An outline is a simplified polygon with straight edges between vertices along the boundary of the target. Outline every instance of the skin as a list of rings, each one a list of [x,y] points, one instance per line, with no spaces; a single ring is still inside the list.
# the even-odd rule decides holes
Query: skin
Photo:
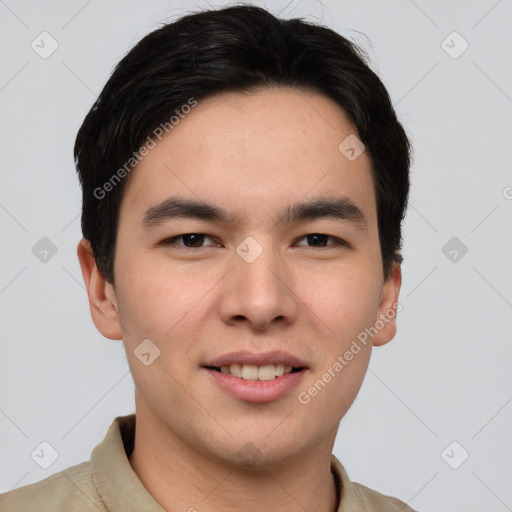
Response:
[[[298,402],[297,393],[308,389],[349,348],[358,335],[397,303],[401,282],[400,266],[395,263],[388,279],[384,281],[378,235],[376,201],[369,160],[365,152],[351,162],[337,149],[341,141],[357,131],[337,104],[321,94],[276,87],[249,93],[222,93],[203,100],[146,156],[132,173],[121,203],[114,271],[115,287],[108,283],[97,269],[88,241],[80,240],[78,254],[96,328],[108,339],[123,339],[136,390],[136,440],[130,464],[150,493],[166,510],[231,511],[335,511],[338,503],[329,462],[339,423],[358,393],[368,365],[372,347],[385,344],[395,336],[396,324],[392,318],[365,347],[306,406]],[[234,398],[218,387],[200,366],[207,361],[236,350],[262,352],[282,349],[307,361],[309,369],[298,387],[281,399],[265,403],[250,403]],[[326,218],[283,226],[275,221],[285,206],[325,195],[348,198],[362,210],[368,223],[366,231],[346,220]],[[175,195],[216,204],[237,215],[237,222],[227,225],[195,219],[172,219],[146,230],[142,222],[146,210]],[[235,250],[248,235],[256,239],[264,251],[253,263],[246,263]],[[147,337],[162,351],[150,366],[143,366],[133,351]],[[185,247],[183,238],[168,246],[159,242],[185,233],[207,233],[202,247]],[[252,465],[244,463],[239,453],[248,442],[255,446],[259,457]],[[316,232],[345,240],[348,246],[327,240],[324,246],[305,237]]]

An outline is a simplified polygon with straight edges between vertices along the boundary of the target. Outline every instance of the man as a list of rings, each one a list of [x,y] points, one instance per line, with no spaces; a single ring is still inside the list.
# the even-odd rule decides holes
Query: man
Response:
[[[2,511],[290,511],[411,511],[407,504],[351,482],[340,462],[331,453],[339,424],[355,398],[366,372],[373,346],[380,346],[394,338],[401,280],[401,226],[409,189],[410,146],[382,83],[368,67],[359,48],[329,29],[297,20],[279,20],[261,8],[243,6],[191,14],[144,37],[118,65],[80,129],[75,144],[76,163],[83,191],[82,238],[77,249],[95,326],[106,338],[123,340],[136,389],[136,415],[116,418],[104,441],[94,449],[91,460],[0,497]]]

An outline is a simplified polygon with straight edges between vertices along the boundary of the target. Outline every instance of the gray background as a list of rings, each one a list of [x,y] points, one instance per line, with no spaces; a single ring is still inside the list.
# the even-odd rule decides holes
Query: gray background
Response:
[[[346,467],[351,478],[387,494],[399,496],[419,511],[512,511],[512,374],[511,370],[512,277],[511,260],[512,176],[510,163],[512,99],[512,1],[313,1],[267,1],[267,8],[285,18],[302,16],[326,24],[364,46],[371,55],[372,65],[384,82],[415,147],[410,208],[406,219],[402,293],[397,336],[393,342],[374,351],[368,374],[358,399],[341,424],[334,451]],[[80,236],[80,191],[71,152],[77,129],[119,59],[143,36],[164,22],[206,4],[155,0],[149,2],[82,0],[45,2],[0,0],[0,113],[2,149],[0,203],[1,242],[0,291],[1,325],[0,368],[0,491],[34,482],[89,458],[92,448],[102,440],[114,416],[134,412],[133,385],[121,342],[105,340],[92,324],[75,249]],[[44,440],[54,447],[59,457],[45,470],[30,456]],[[48,52],[52,43],[45,31],[59,44],[57,50],[45,60],[31,46],[31,42]],[[38,242],[46,236],[58,250],[43,257],[46,241]]]

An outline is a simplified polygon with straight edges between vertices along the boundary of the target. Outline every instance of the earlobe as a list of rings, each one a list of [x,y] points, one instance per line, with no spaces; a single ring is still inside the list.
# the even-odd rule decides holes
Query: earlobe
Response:
[[[373,339],[373,346],[381,346],[387,343],[393,339],[396,333],[396,317],[401,308],[401,306],[398,301],[401,284],[401,266],[399,262],[394,261],[389,275],[383,287],[382,295],[375,326],[378,332]]]
[[[93,252],[89,241],[82,238],[78,244],[77,249],[77,253],[84,281],[87,291],[92,319],[96,327],[102,335],[110,339],[118,340],[122,339],[122,332],[118,314],[117,304],[117,300],[113,286],[108,283],[97,267]]]

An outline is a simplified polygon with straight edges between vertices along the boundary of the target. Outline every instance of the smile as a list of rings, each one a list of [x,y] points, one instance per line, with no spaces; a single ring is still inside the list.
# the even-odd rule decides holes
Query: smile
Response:
[[[229,365],[224,365],[220,367],[208,367],[212,369],[227,375],[246,380],[252,380],[269,381],[281,377],[286,374],[294,372],[300,371],[304,368],[295,368],[289,365],[279,364],[267,364],[262,366],[258,366],[250,364],[234,363]]]

